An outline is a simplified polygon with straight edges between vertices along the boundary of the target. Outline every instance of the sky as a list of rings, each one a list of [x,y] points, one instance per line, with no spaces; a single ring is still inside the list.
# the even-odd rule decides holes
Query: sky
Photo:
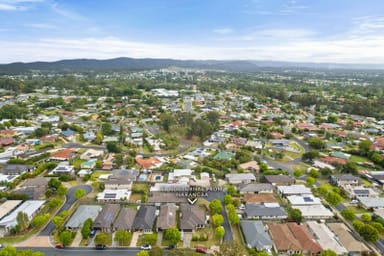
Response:
[[[244,60],[262,60],[327,63],[384,64],[384,0],[379,0],[0,0],[0,63],[40,61],[52,61],[64,59],[83,58],[105,59],[119,57],[191,59]]]

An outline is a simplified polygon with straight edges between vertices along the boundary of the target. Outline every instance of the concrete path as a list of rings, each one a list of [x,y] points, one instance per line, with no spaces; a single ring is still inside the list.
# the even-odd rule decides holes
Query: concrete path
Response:
[[[186,232],[184,233],[183,246],[185,248],[190,248],[190,245],[192,237],[192,233],[188,232]]]
[[[82,240],[82,236],[81,231],[78,231],[76,234],[76,235],[73,241],[71,246],[74,247],[79,247]]]
[[[155,244],[159,247],[161,247],[162,240],[163,236],[163,232],[161,231],[159,231],[158,234],[157,239],[157,243]]]
[[[131,242],[130,247],[136,247],[137,242],[139,237],[141,234],[141,232],[134,232],[132,236],[132,238]]]

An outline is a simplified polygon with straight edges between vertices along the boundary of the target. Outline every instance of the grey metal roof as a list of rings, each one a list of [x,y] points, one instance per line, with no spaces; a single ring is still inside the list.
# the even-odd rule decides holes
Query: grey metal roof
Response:
[[[114,222],[113,225],[116,230],[131,230],[133,225],[134,220],[137,212],[135,209],[129,208],[122,208],[118,216]]]
[[[245,212],[248,218],[257,217],[262,217],[260,218],[267,217],[265,218],[272,217],[278,217],[282,216],[287,217],[287,213],[285,211],[282,207],[266,207],[265,205],[253,204],[247,204],[246,207]]]
[[[74,229],[82,227],[82,226],[86,219],[90,218],[94,221],[98,215],[102,207],[98,205],[80,205],[77,209],[76,211],[71,217],[66,224],[65,227],[68,228]]]
[[[156,208],[152,206],[146,206],[142,205],[138,211],[135,218],[133,225],[133,229],[140,229],[138,230],[147,229],[153,229],[153,227],[156,215]]]
[[[272,241],[263,224],[261,221],[242,220],[241,223],[241,227],[248,247],[256,248],[258,250],[263,250],[268,248],[272,248]]]

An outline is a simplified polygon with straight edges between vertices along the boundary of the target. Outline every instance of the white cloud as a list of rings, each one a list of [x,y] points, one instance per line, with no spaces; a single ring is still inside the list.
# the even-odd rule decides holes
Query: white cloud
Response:
[[[160,58],[193,59],[236,59],[271,60],[313,62],[349,63],[372,64],[382,64],[384,59],[384,36],[376,36],[354,39],[330,40],[313,40],[309,39],[298,42],[289,42],[285,44],[263,44],[251,43],[245,46],[219,47],[214,45],[208,46],[199,46],[187,44],[158,44],[128,41],[113,37],[101,38],[91,38],[69,39],[52,38],[33,42],[12,42],[0,41],[0,47],[2,50],[2,54],[0,58],[0,63],[6,63],[18,61],[30,61],[43,60],[48,61],[73,58],[98,58],[103,59],[123,56],[141,58],[145,57]]]
[[[221,34],[223,35],[232,33],[235,31],[232,29],[227,27],[225,28],[218,28],[213,30],[213,32],[217,34]]]
[[[0,11],[16,11],[18,9],[17,6],[16,6],[9,4],[4,3],[0,3]]]
[[[51,24],[45,23],[32,23],[30,24],[25,24],[26,27],[29,27],[39,29],[56,29],[57,27]]]

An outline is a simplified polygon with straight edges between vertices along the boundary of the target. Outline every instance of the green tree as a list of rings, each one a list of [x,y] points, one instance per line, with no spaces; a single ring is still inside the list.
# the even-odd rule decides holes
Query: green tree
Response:
[[[67,193],[67,188],[65,186],[61,185],[60,185],[61,186],[58,188],[56,193],[58,194],[56,195],[63,196]]]
[[[230,212],[228,217],[231,224],[234,225],[239,224],[240,222],[240,218],[236,212],[235,210],[234,212]]]
[[[222,215],[218,214],[213,214],[215,215],[212,215],[211,219],[212,225],[216,227],[221,226],[224,222],[224,217]]]
[[[136,252],[136,256],[151,256],[148,254],[150,253],[144,250],[139,251],[137,254]]]
[[[52,209],[53,209],[57,207],[62,204],[62,200],[61,200],[57,198],[53,198],[49,201],[48,206]]]
[[[312,177],[307,177],[306,180],[307,184],[312,187],[314,184],[315,183],[315,179]]]
[[[232,196],[235,196],[237,194],[237,190],[236,189],[233,185],[229,185],[227,189],[228,194]]]
[[[321,150],[325,148],[326,146],[325,142],[322,139],[314,137],[308,140],[308,143],[312,148]]]
[[[76,199],[79,199],[85,196],[86,194],[85,190],[81,188],[80,188],[76,190],[74,194]]]
[[[98,145],[102,144],[103,140],[103,134],[101,132],[97,132],[94,141],[93,139],[93,143],[97,144]]]
[[[368,140],[361,141],[359,144],[359,150],[361,155],[366,156],[367,156],[371,149],[371,145],[372,145],[371,141],[367,139]]]
[[[56,229],[59,229],[62,225],[64,223],[64,219],[63,218],[59,216],[56,216],[52,218],[52,223],[55,225]]]
[[[48,183],[48,186],[54,190],[56,191],[61,185],[61,181],[59,181],[59,180],[55,178],[51,178]]]
[[[223,207],[221,201],[217,199],[213,199],[209,205],[209,208],[212,214],[216,214],[220,213],[223,209]]]
[[[72,240],[72,233],[70,231],[64,230],[66,231],[61,232],[59,236],[60,242],[65,246],[69,246],[71,244]]]
[[[303,175],[303,171],[299,169],[298,169],[293,172],[295,173],[293,173],[296,178],[297,178]]]
[[[151,233],[153,234],[146,234],[144,235],[142,240],[143,244],[148,244],[152,245],[152,246],[156,244],[157,238],[157,234],[155,233]]]
[[[379,238],[379,233],[375,228],[368,224],[364,224],[359,230],[359,234],[367,241],[372,242],[376,242]]]
[[[353,221],[355,219],[355,215],[353,211],[349,209],[344,209],[341,211],[341,215],[346,219],[350,221]]]
[[[24,212],[18,212],[16,219],[17,221],[17,225],[19,229],[21,232],[25,231],[28,227],[29,223],[29,219],[28,215]]]
[[[128,246],[131,239],[131,233],[125,230],[120,230],[115,233],[115,238],[113,239],[118,242],[120,246]]]
[[[247,255],[247,252],[240,242],[236,241],[224,241],[220,246],[220,252],[214,255],[221,256],[223,255],[228,256],[240,256]]]
[[[366,213],[365,213],[361,215],[361,220],[364,222],[370,222],[371,220],[372,219],[370,214]]]
[[[293,219],[296,223],[300,224],[303,220],[303,217],[301,211],[299,209],[289,208],[288,210],[288,214],[289,218]]]
[[[307,161],[311,162],[312,161],[316,158],[320,157],[319,156],[319,152],[314,150],[310,150],[312,151],[309,151],[303,154],[302,156],[302,160],[306,162]]]
[[[38,215],[33,218],[31,222],[31,223],[35,228],[39,228],[43,226],[48,220],[50,216],[50,215],[51,214],[47,213],[43,215]]]
[[[164,238],[169,241],[173,244],[177,244],[181,239],[181,234],[179,230],[175,227],[170,228],[166,229],[164,234]]]
[[[337,253],[329,249],[323,251],[318,255],[321,256],[337,256]]]
[[[87,239],[90,235],[92,228],[92,226],[93,222],[91,218],[86,219],[81,230],[81,232],[83,239]]]
[[[121,153],[121,149],[117,143],[115,142],[108,142],[107,144],[107,148],[108,152],[115,153]]]
[[[325,198],[328,203],[334,206],[339,204],[341,202],[342,198],[340,195],[334,192],[328,192]]]
[[[233,200],[232,196],[228,194],[226,195],[224,195],[224,199],[223,200],[226,205],[231,204],[232,204]]]
[[[217,127],[217,126],[219,122],[219,118],[220,116],[218,112],[214,111],[209,111],[211,112],[208,112],[206,116],[208,122],[209,121],[213,126]]]
[[[353,226],[357,232],[359,232],[361,228],[365,225],[364,223],[358,220],[354,220],[352,223]]]
[[[98,233],[95,237],[94,241],[96,245],[106,245],[108,241],[108,237],[106,233],[102,232],[100,233]]]
[[[102,134],[105,135],[113,135],[114,133],[113,129],[112,131],[112,127],[111,123],[107,122],[108,123],[103,123],[101,129]]]
[[[222,239],[223,238],[225,234],[225,230],[223,226],[218,226],[220,227],[216,227],[214,231],[215,237],[219,239]]]

